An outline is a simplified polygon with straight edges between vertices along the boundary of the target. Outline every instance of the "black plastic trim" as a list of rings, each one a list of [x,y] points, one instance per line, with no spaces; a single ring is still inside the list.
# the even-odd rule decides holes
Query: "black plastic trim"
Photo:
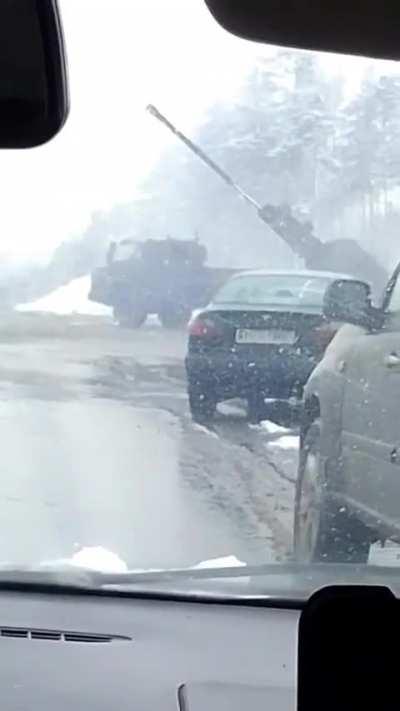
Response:
[[[275,45],[320,51],[359,55],[387,59],[400,59],[400,6],[398,2],[384,2],[378,3],[374,0],[286,0],[205,0],[207,6],[218,23],[226,30],[237,36],[254,41]]]
[[[200,593],[187,593],[174,590],[170,591],[129,590],[95,589],[77,586],[35,583],[1,582],[0,587],[0,597],[2,592],[13,592],[24,595],[48,595],[81,597],[118,598],[161,601],[213,605],[235,606],[295,610],[302,610],[306,603],[307,599],[263,596],[242,597],[223,594],[215,595]]]

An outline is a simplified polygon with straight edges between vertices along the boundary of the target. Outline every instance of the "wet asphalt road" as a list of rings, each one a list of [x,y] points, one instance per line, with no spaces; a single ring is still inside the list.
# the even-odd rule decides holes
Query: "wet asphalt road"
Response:
[[[191,422],[186,399],[183,365],[185,334],[148,326],[134,332],[124,331],[102,321],[20,314],[4,319],[0,330],[0,427],[1,437],[0,482],[0,561],[21,564],[68,558],[83,547],[100,546],[117,554],[131,568],[180,567],[230,555],[248,563],[261,563],[290,557],[294,480],[296,468],[296,432],[278,430],[270,425],[255,428],[247,425],[240,403],[225,405],[209,429]]]

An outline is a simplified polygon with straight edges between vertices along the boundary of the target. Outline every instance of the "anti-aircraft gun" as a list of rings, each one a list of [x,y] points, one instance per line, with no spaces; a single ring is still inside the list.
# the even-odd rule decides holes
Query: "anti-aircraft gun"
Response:
[[[179,139],[201,160],[244,200],[256,211],[260,219],[284,241],[296,255],[304,259],[306,268],[344,273],[350,273],[356,277],[369,282],[375,294],[379,294],[387,282],[387,275],[384,269],[355,239],[339,239],[327,241],[322,241],[313,234],[313,225],[309,222],[302,222],[295,217],[291,209],[287,206],[276,206],[269,204],[262,205],[249,195],[219,166],[199,147],[178,130],[175,126],[152,105],[148,105],[147,110]]]

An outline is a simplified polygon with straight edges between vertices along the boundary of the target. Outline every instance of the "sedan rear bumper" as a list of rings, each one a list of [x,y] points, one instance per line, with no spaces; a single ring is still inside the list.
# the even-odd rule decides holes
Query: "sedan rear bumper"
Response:
[[[266,398],[280,399],[284,400],[294,397],[301,397],[303,387],[317,362],[316,358],[304,353],[292,351],[283,355],[277,352],[269,354],[262,358],[245,358],[229,351],[217,350],[211,352],[189,352],[186,357],[185,363],[189,386],[212,392],[218,400],[240,397],[245,398],[256,393]]]

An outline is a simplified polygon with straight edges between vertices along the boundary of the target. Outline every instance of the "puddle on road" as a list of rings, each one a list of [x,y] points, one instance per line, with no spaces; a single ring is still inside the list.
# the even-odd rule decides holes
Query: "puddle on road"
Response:
[[[154,364],[145,365],[133,358],[125,358],[113,356],[105,356],[93,362],[94,374],[85,380],[85,384],[93,388],[92,396],[108,399],[114,399],[133,402],[137,398],[147,398],[150,406],[154,406],[154,399],[160,396],[173,398],[187,396],[183,392],[183,365],[175,362],[160,365]],[[149,391],[149,386],[153,388],[157,386],[156,390]]]

